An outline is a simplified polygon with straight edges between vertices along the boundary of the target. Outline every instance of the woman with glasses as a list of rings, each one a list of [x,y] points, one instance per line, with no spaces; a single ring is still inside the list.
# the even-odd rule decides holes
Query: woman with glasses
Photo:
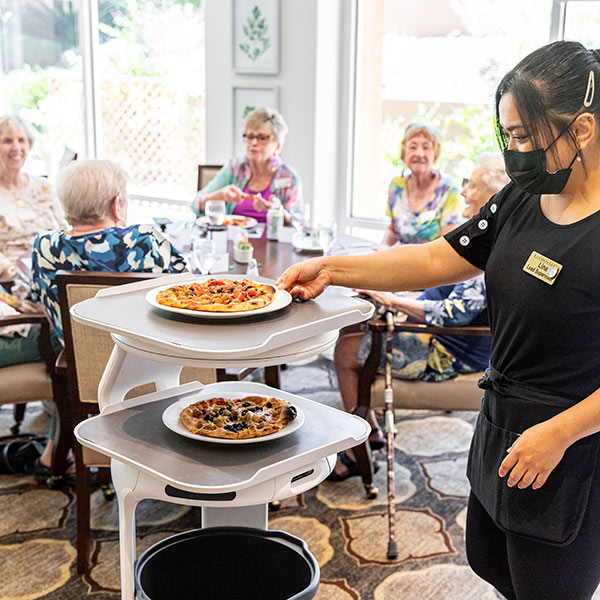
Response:
[[[441,141],[439,132],[431,126],[419,123],[410,123],[406,129],[401,145],[401,159],[409,171],[408,175],[402,174],[392,179],[389,187],[387,212],[390,222],[383,239],[384,244],[391,246],[397,243],[403,244],[426,243],[444,235],[464,220],[460,217],[464,207],[457,185],[450,177],[434,169],[434,165],[441,153]]]
[[[284,163],[279,156],[288,128],[281,114],[276,110],[269,108],[260,108],[251,112],[245,117],[243,138],[246,144],[246,156],[230,160],[204,188],[198,192],[192,204],[193,211],[199,215],[203,214],[206,202],[210,200],[220,200],[226,203],[227,213],[252,217],[261,222],[265,222],[267,211],[271,209],[283,209],[285,225],[291,224],[291,212],[302,205],[302,184],[299,174],[289,165]]]

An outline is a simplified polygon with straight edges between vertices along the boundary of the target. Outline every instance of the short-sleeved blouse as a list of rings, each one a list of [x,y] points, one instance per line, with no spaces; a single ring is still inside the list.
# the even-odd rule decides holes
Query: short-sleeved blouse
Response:
[[[31,295],[34,300],[41,301],[44,305],[59,339],[63,344],[63,337],[57,289],[55,279],[57,271],[62,270],[75,271],[80,270],[114,272],[180,272],[185,270],[185,262],[183,258],[159,232],[149,225],[134,225],[123,228],[114,227],[95,233],[77,236],[71,236],[61,230],[52,231],[39,234],[35,240],[32,255]]]
[[[460,255],[485,273],[489,317],[492,336],[490,363],[495,370],[515,382],[567,400],[567,404],[578,402],[600,387],[600,246],[598,242],[600,227],[600,211],[574,223],[562,225],[549,221],[540,207],[540,196],[527,193],[510,183],[487,203],[474,218],[446,234],[445,238]]]
[[[387,216],[394,219],[395,232],[397,241],[403,244],[425,243],[440,238],[441,229],[448,225],[454,225],[463,222],[462,213],[464,209],[464,202],[454,181],[450,177],[438,172],[439,180],[430,201],[417,211],[412,211],[408,203],[407,192],[407,177],[403,175],[393,178],[389,186],[388,197]]]
[[[63,226],[64,221],[63,212],[52,186],[48,179],[27,175],[28,180],[25,188],[8,190],[0,187],[0,273],[15,265],[19,258],[30,255],[35,236],[38,232]]]

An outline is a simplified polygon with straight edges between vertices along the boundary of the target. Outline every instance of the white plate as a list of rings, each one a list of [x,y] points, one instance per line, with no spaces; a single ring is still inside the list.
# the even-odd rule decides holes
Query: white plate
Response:
[[[167,306],[161,304],[156,301],[156,296],[158,292],[175,286],[172,284],[151,289],[146,296],[146,301],[153,306],[162,310],[179,314],[196,317],[212,319],[226,319],[248,317],[259,314],[263,314],[280,310],[286,307],[291,303],[292,299],[291,295],[287,291],[276,288],[275,296],[272,303],[264,307],[250,311],[228,312],[223,313],[206,311],[200,311]],[[207,275],[209,276],[197,277],[174,284],[180,286],[196,282],[200,283],[209,279],[218,278],[216,275]],[[236,280],[249,278],[244,275],[225,274],[222,278]]]
[[[304,422],[304,413],[296,406],[297,414],[296,418],[287,426],[283,429],[275,433],[254,438],[244,439],[235,439],[217,438],[195,434],[186,429],[181,423],[179,419],[179,415],[183,409],[192,404],[201,400],[215,397],[215,392],[198,395],[192,399],[188,398],[180,400],[166,408],[162,416],[163,423],[174,432],[183,436],[200,441],[223,444],[247,444],[274,440],[288,435],[299,429]],[[240,392],[222,392],[217,396],[229,399],[233,399],[242,398],[253,394]]]
[[[300,250],[314,252],[322,252],[322,248],[318,241],[315,237],[309,236],[302,233],[296,233],[292,238],[292,243],[294,247]]]
[[[227,220],[231,218],[240,217],[243,215],[227,215],[224,220],[223,224],[229,226],[242,227],[248,229],[255,227],[258,223],[257,219],[250,217],[243,217],[248,221],[243,225],[227,225]],[[210,224],[208,217],[204,215],[197,218],[196,223],[201,226],[205,226]]]

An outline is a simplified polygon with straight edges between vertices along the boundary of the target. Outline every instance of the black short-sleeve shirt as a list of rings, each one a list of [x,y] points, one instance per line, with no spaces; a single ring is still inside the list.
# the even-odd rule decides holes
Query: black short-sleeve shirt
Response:
[[[556,395],[578,401],[600,387],[600,211],[572,224],[558,225],[547,219],[540,208],[540,195],[531,195],[510,183],[484,206],[477,216],[444,236],[458,253],[473,265],[485,271],[488,308],[492,337],[490,363],[496,370],[513,380],[527,384]],[[551,286],[523,269],[533,251],[562,266]]]

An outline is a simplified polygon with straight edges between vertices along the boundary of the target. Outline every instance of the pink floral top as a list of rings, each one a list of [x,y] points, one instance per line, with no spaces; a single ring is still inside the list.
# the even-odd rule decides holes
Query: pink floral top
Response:
[[[270,193],[278,197],[286,210],[290,212],[303,203],[301,178],[294,168],[284,162],[277,156],[273,156],[271,160],[274,171],[270,186]],[[201,191],[211,193],[231,184],[237,185],[241,190],[245,189],[251,177],[251,171],[248,159],[244,157],[230,160]],[[236,205],[231,203],[227,203],[227,214],[232,214]],[[201,214],[193,202],[192,208],[196,214]]]

